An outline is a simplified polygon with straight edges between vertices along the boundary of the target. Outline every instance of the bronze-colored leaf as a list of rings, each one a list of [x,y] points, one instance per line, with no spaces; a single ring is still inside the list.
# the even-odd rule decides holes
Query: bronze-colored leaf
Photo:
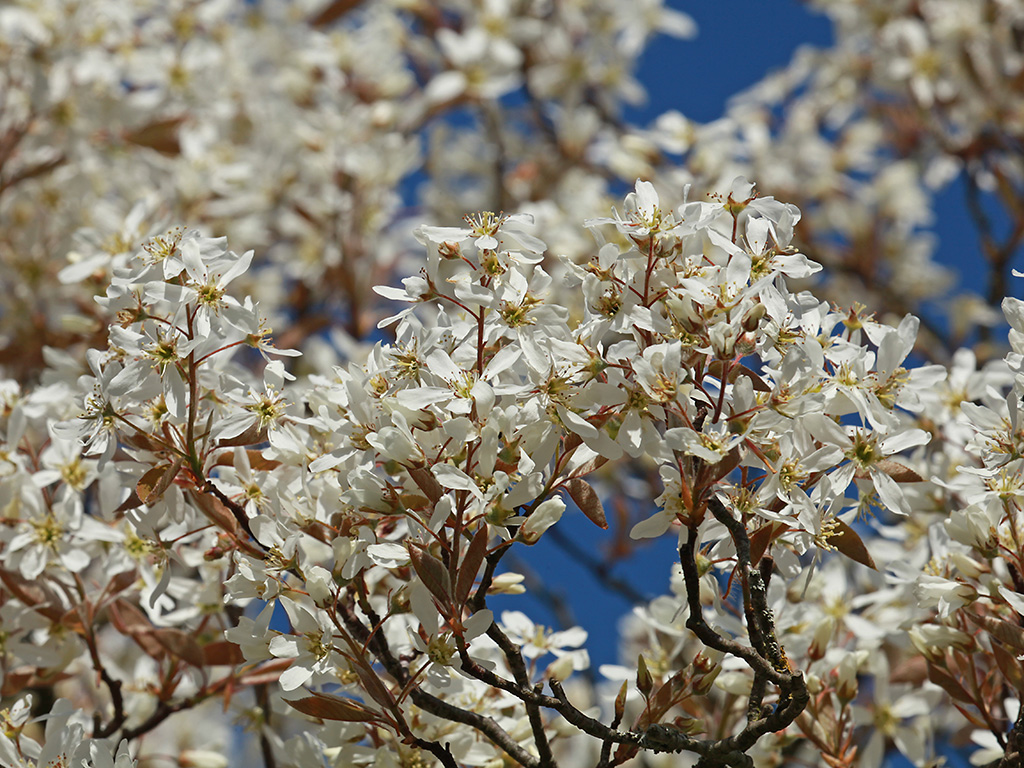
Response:
[[[1024,629],[1015,623],[990,616],[981,616],[967,611],[968,618],[976,624],[982,627],[995,639],[1012,650],[1018,656],[1024,654]]]
[[[163,648],[174,657],[179,658],[193,666],[201,668],[204,664],[204,654],[202,648],[191,634],[175,628],[161,628],[150,631],[151,637]]]
[[[592,473],[608,462],[608,458],[603,456],[597,456],[592,459],[584,463],[573,472],[573,477],[584,477]]]
[[[61,624],[66,628],[84,637],[87,636],[86,627],[86,622],[83,618],[82,614],[83,606],[76,606],[65,613],[61,620]]]
[[[456,597],[457,605],[464,605],[468,599],[477,575],[486,555],[489,536],[487,525],[481,525],[470,542],[459,568],[456,586]]]
[[[7,589],[25,605],[52,622],[59,623],[65,614],[65,610],[62,602],[56,593],[41,579],[27,580],[18,572],[0,569],[0,578]]]
[[[418,577],[427,588],[443,606],[448,606],[451,602],[452,592],[450,576],[446,567],[442,562],[428,553],[416,547],[410,547],[411,562]]]
[[[142,506],[144,502],[140,499],[138,494],[134,488],[133,488],[125,501],[114,510],[114,515],[119,517],[126,512],[139,507]]]
[[[418,494],[404,493],[399,497],[404,509],[422,512],[428,509],[429,501],[426,497]]]
[[[571,498],[590,521],[602,529],[608,529],[608,524],[602,503],[597,493],[587,481],[577,477],[566,481],[565,486]]]
[[[125,635],[133,635],[148,632],[153,629],[153,625],[141,610],[133,604],[123,599],[117,599],[109,605],[108,611],[111,622],[117,631]]]
[[[991,647],[997,665],[1006,681],[1017,693],[1018,697],[1024,694],[1024,670],[1021,663],[1014,654],[1007,650],[1001,645],[994,642]]]
[[[835,527],[832,535],[828,539],[828,543],[834,546],[839,552],[852,560],[875,570],[877,568],[862,539],[850,526],[841,520],[834,519]]]
[[[246,449],[245,453],[247,454],[250,467],[256,471],[271,471],[281,466],[281,462],[277,460],[266,459],[263,455],[263,451],[256,449]],[[229,450],[220,452],[213,464],[215,466],[234,466],[234,451]]]
[[[974,700],[958,680],[951,675],[948,671],[938,666],[932,662],[928,663],[928,677],[931,682],[942,688],[954,699],[969,704],[973,704]]]
[[[236,537],[239,535],[240,527],[238,522],[233,513],[218,499],[210,494],[194,491],[189,494],[196,505],[214,525]]]
[[[731,363],[728,370],[728,382],[733,384],[740,375],[744,376],[750,379],[755,390],[766,392],[772,392],[772,387],[763,380],[761,376],[746,366],[736,363]],[[711,375],[721,380],[724,362],[720,360],[715,360],[708,365],[707,372]]]
[[[287,704],[306,715],[323,720],[354,722],[377,722],[381,719],[376,713],[354,700],[323,693],[316,693],[312,695],[298,700],[286,700]]]
[[[245,658],[239,645],[227,640],[221,640],[212,642],[202,646],[204,666],[236,666],[245,662]]]
[[[888,475],[898,483],[905,483],[924,482],[924,478],[915,470],[898,461],[892,459],[884,458],[873,462],[872,466]],[[855,471],[855,476],[860,479],[864,479],[869,477],[869,473],[866,469],[860,468]]]
[[[171,485],[182,465],[182,460],[179,456],[172,464],[153,467],[145,473],[136,484],[135,493],[141,502],[148,505],[156,502]]]
[[[768,553],[771,544],[776,538],[789,529],[790,527],[780,522],[768,522],[753,532],[750,536],[751,563],[756,566],[767,551]]]
[[[181,149],[178,137],[178,129],[184,121],[184,117],[180,116],[154,120],[147,124],[136,128],[124,131],[121,136],[127,142],[151,149],[165,155],[172,156],[180,154]]]
[[[363,689],[372,699],[386,709],[393,711],[397,708],[397,702],[393,694],[384,684],[370,665],[363,658],[353,658],[349,657],[350,667],[358,676]]]
[[[433,474],[428,468],[423,467],[409,468],[408,473],[416,484],[425,494],[432,504],[436,504],[443,494],[443,489]]]
[[[258,444],[266,441],[267,437],[267,431],[266,427],[261,427],[258,421],[238,435],[228,438],[217,440],[217,447],[234,447]]]
[[[616,697],[614,703],[614,719],[613,728],[621,721],[624,713],[624,709],[628,692],[628,680],[624,680]]]
[[[711,475],[711,481],[716,482],[729,475],[732,471],[738,467],[742,459],[742,453],[739,446],[734,446],[718,463],[711,465],[707,465],[707,470]]]
[[[108,606],[108,614],[112,624],[121,634],[132,637],[147,655],[155,659],[162,659],[166,652],[162,645],[152,636],[153,625],[142,611],[133,604],[123,599],[117,599]]]
[[[113,596],[133,586],[138,580],[138,574],[137,569],[133,568],[132,569],[115,574],[110,580],[105,591],[108,596]]]

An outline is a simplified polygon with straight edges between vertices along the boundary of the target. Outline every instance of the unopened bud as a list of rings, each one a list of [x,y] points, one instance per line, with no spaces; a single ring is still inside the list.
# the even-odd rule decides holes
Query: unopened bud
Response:
[[[813,634],[812,641],[808,650],[808,655],[810,659],[815,660],[821,659],[824,655],[830,644],[835,627],[835,619],[831,617],[826,617],[815,626]]]
[[[743,356],[748,355],[755,351],[757,342],[757,336],[752,332],[744,332],[735,340],[734,350],[737,355]]]
[[[741,324],[744,330],[748,332],[756,331],[760,324],[761,319],[765,316],[767,310],[764,304],[758,303],[752,306],[743,317]]]
[[[556,523],[560,518],[565,509],[565,504],[560,498],[556,497],[542,502],[530,515],[519,530],[518,539],[529,545],[535,544],[547,529]]]

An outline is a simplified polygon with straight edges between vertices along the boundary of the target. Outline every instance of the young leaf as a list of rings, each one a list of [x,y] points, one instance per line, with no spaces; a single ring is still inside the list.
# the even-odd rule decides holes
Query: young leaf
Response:
[[[179,456],[171,465],[154,467],[144,473],[137,483],[135,490],[136,495],[143,504],[151,504],[158,500],[171,485],[182,465],[182,460]]]
[[[608,529],[608,524],[601,500],[595,490],[587,481],[577,477],[569,480],[565,483],[565,487],[572,499],[589,520],[602,529]]]
[[[1024,654],[1024,629],[1015,623],[989,616],[981,616],[968,612],[967,615],[969,619],[986,630],[994,639],[1007,646],[1018,656]]]
[[[931,682],[942,688],[954,699],[969,704],[973,704],[974,700],[958,680],[957,680],[946,670],[936,666],[933,662],[929,661],[928,666],[928,677]]]
[[[441,604],[446,606],[450,604],[452,595],[451,582],[447,569],[442,562],[426,552],[416,547],[410,547],[410,556],[413,567],[422,582]]]
[[[628,690],[628,681],[624,680],[616,697],[614,703],[614,713],[613,728],[622,721]]]
[[[775,522],[769,522],[759,528],[750,535],[751,563],[756,565],[769,549],[772,542],[780,535],[790,528],[783,523]]]
[[[896,460],[886,458],[875,461],[872,466],[888,475],[898,483],[905,483],[922,482],[925,480],[918,472]],[[869,477],[867,470],[860,469],[854,474],[859,478],[863,479]]]
[[[647,699],[653,687],[653,678],[647,667],[644,657],[641,653],[638,657],[637,670],[637,687],[641,694]]]
[[[202,648],[191,634],[175,628],[161,628],[152,630],[149,634],[160,646],[173,656],[179,658],[196,667],[202,667],[204,663],[204,654]]]
[[[240,647],[236,644],[227,640],[218,640],[202,646],[204,666],[236,666],[245,662],[245,658]]]
[[[327,720],[353,722],[376,722],[380,719],[377,714],[363,705],[353,700],[324,693],[314,693],[313,695],[297,700],[285,700],[289,705],[302,713],[321,720]]]
[[[487,526],[482,525],[473,537],[460,565],[456,586],[456,601],[458,605],[463,605],[468,599],[477,574],[486,555],[489,536]]]
[[[862,539],[851,527],[841,520],[835,519],[836,526],[832,535],[828,539],[828,543],[836,547],[839,552],[852,560],[875,570],[877,568]]]

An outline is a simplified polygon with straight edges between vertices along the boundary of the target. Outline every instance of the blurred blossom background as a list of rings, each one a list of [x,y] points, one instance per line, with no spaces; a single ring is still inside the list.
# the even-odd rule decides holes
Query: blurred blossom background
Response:
[[[251,295],[268,319],[276,346],[304,353],[287,363],[298,376],[329,376],[334,366],[365,359],[372,343],[394,339],[380,321],[402,310],[371,290],[419,273],[424,259],[421,225],[455,226],[476,210],[530,214],[549,248],[545,265],[557,277],[560,257],[583,264],[598,248],[581,221],[608,215],[640,177],[652,181],[665,211],[746,177],[763,194],[801,207],[793,244],[826,269],[805,283],[821,298],[895,325],[909,312],[923,319],[911,362],[949,364],[965,345],[982,365],[1007,351],[1001,297],[1022,294],[1011,273],[1024,267],[1024,4],[1010,0],[735,0],[725,3],[643,0],[268,1],[40,0],[0,4],[0,370],[27,387],[84,371],[85,349],[106,347],[107,320],[94,300],[140,245],[180,224],[226,240],[232,251],[255,251],[251,269],[231,284],[238,296]],[[602,531],[573,507],[534,547],[520,547],[502,566],[523,575],[525,593],[495,596],[493,611],[522,611],[540,625],[586,631],[592,682],[603,665],[634,665],[643,639],[631,637],[658,622],[632,618],[675,581],[679,556],[674,535],[634,542],[628,532],[650,514],[661,485],[655,469],[635,460],[595,474],[610,527]],[[563,303],[578,318],[581,298],[572,291]],[[256,351],[245,362],[263,370]]]

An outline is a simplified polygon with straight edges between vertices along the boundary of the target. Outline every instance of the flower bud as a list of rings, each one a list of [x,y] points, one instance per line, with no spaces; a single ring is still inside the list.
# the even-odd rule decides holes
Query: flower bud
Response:
[[[315,604],[321,607],[327,606],[333,602],[333,595],[332,588],[334,584],[331,573],[321,566],[313,565],[306,569],[306,588],[311,598]]]
[[[812,641],[808,650],[808,655],[810,659],[815,660],[821,659],[824,655],[829,646],[835,627],[835,619],[830,616],[826,617],[815,626],[813,633]]]
[[[533,511],[519,530],[518,539],[529,545],[535,544],[547,529],[559,520],[565,509],[565,503],[558,497],[554,497],[543,502]]]
[[[744,330],[748,332],[756,331],[760,324],[761,319],[765,316],[767,310],[764,304],[758,303],[752,306],[743,317],[741,324]]]

